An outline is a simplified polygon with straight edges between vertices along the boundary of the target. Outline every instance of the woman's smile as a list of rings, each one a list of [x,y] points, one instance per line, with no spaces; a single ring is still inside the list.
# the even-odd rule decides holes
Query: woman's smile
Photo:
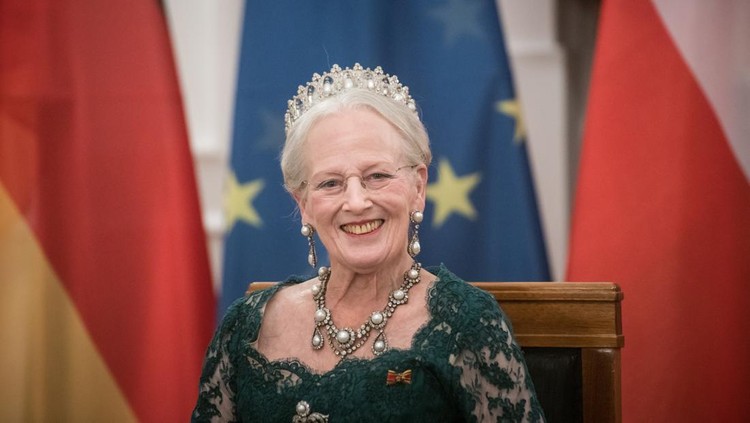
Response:
[[[385,221],[381,219],[377,219],[363,223],[353,223],[340,226],[343,231],[349,234],[360,235],[368,234],[378,229]]]

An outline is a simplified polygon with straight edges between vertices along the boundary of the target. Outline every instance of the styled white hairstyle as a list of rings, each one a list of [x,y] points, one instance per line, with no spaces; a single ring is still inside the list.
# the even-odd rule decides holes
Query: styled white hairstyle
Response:
[[[325,117],[346,111],[367,109],[376,113],[394,127],[401,136],[403,142],[401,146],[405,160],[410,164],[421,164],[430,165],[432,158],[427,131],[416,113],[404,105],[378,93],[367,89],[354,87],[344,90],[313,105],[300,116],[288,130],[280,161],[285,187],[292,194],[298,194],[308,176],[307,162],[305,155],[305,146],[309,132],[315,124]]]

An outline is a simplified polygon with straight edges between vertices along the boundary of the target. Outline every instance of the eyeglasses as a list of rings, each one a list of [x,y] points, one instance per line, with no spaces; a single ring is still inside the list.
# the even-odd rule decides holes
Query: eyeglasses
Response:
[[[343,194],[346,190],[349,178],[355,177],[359,179],[362,187],[368,191],[375,191],[383,189],[390,185],[394,180],[398,179],[400,171],[408,168],[413,169],[418,165],[406,165],[394,169],[386,165],[373,167],[364,174],[357,175],[353,174],[345,175],[332,173],[323,175],[319,180],[305,181],[302,182],[302,188],[307,187],[313,195],[323,197],[335,197]]]

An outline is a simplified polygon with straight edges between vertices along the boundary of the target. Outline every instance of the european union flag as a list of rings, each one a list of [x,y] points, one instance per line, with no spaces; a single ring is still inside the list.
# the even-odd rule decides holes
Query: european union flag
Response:
[[[246,290],[248,282],[256,280],[280,280],[291,274],[313,274],[307,263],[307,244],[299,231],[301,223],[292,200],[283,188],[278,159],[284,139],[283,118],[288,99],[311,78],[312,72],[324,73],[334,64],[350,66],[357,62],[366,67],[382,66],[385,72],[397,75],[416,100],[431,138],[434,160],[430,170],[424,223],[420,227],[422,253],[417,257],[425,266],[443,263],[466,280],[549,280],[548,266],[524,140],[525,134],[494,0],[350,1],[250,1],[246,4],[227,201],[228,231],[225,248],[222,311]]]

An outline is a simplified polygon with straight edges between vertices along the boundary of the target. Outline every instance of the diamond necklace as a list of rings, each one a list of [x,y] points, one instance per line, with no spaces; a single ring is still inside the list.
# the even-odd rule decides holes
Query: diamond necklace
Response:
[[[420,275],[421,263],[414,262],[409,270],[404,273],[404,280],[400,287],[390,293],[388,302],[382,311],[374,311],[364,323],[357,330],[347,327],[339,329],[334,325],[330,309],[327,308],[325,300],[326,289],[331,273],[330,269],[322,266],[318,271],[320,283],[312,287],[313,298],[317,307],[314,316],[315,326],[311,342],[314,350],[322,349],[324,343],[323,333],[328,338],[329,344],[336,356],[343,358],[359,349],[368,339],[373,329],[377,330],[378,334],[372,346],[373,355],[380,355],[388,350],[388,343],[384,331],[387,322],[399,305],[404,304],[408,301],[408,292],[415,285],[420,282]]]

